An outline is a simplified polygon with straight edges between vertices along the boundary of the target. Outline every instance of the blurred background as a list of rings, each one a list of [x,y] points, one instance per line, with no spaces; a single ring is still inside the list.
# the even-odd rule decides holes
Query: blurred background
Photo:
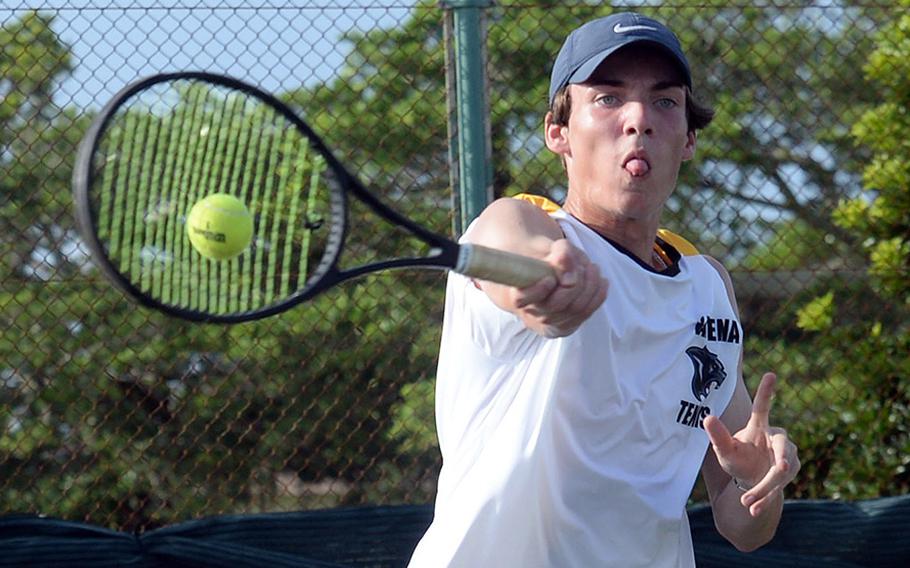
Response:
[[[391,205],[441,233],[455,234],[462,225],[453,188],[452,7],[444,2],[399,0],[1,0],[0,5],[0,451],[0,511],[48,515],[137,532],[204,515],[432,502],[440,462],[433,415],[435,372],[445,275],[411,270],[373,275],[345,284],[278,317],[235,326],[201,325],[175,320],[132,304],[99,274],[75,230],[70,183],[75,147],[95,113],[115,92],[132,80],[160,71],[203,70],[227,73],[276,93],[306,115],[346,164]],[[753,390],[763,371],[774,370],[782,378],[771,421],[787,428],[801,451],[802,471],[787,493],[789,499],[856,500],[907,493],[910,488],[910,142],[910,4],[905,0],[590,2],[577,1],[501,0],[484,8],[486,97],[490,137],[490,179],[495,196],[529,192],[560,200],[565,190],[561,165],[542,143],[550,65],[566,34],[584,20],[630,8],[663,20],[679,34],[692,63],[697,96],[717,109],[715,122],[700,134],[697,158],[686,166],[663,223],[724,262],[734,278],[746,336],[746,383]],[[378,257],[395,254],[411,244],[355,211],[351,239]],[[699,486],[692,503],[706,498]]]

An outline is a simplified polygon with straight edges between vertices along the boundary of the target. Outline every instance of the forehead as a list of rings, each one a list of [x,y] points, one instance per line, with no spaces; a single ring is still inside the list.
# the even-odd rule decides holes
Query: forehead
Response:
[[[621,83],[633,80],[641,80],[656,83],[684,86],[685,82],[684,75],[675,59],[662,48],[653,44],[641,42],[621,48],[606,58],[591,75],[585,83],[594,84],[609,82],[614,83]]]

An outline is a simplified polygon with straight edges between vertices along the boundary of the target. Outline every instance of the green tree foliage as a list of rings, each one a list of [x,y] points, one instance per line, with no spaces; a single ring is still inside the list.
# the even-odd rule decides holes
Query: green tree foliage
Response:
[[[856,73],[870,47],[866,29],[885,16],[882,12],[849,6],[826,12],[807,7],[778,11],[715,0],[697,5],[641,9],[667,22],[681,36],[693,67],[698,97],[717,107],[717,119],[701,138],[697,162],[687,169],[667,221],[685,228],[704,245],[720,244],[725,250],[754,243],[780,218],[798,218],[820,233],[851,243],[853,238],[825,215],[843,196],[859,191],[858,165],[862,157],[850,142],[846,124],[861,103],[871,101],[874,93],[856,87]],[[328,84],[290,97],[318,121],[321,130],[356,159],[370,149],[364,175],[371,180],[377,162],[414,165],[438,187],[447,186],[444,35],[437,3],[423,2],[399,28],[348,34],[352,49],[344,72]],[[542,144],[541,133],[551,65],[565,35],[583,21],[627,8],[550,2],[534,6],[503,3],[487,11],[489,96],[495,195],[532,192],[559,199],[564,196],[565,182],[561,164]],[[371,145],[349,148],[361,140],[369,140]],[[697,213],[710,203],[704,218]],[[852,25],[838,24],[836,15]]]
[[[864,155],[850,143],[849,128],[861,106],[874,100],[875,92],[861,87],[856,72],[871,47],[867,31],[888,16],[885,11],[845,2],[824,11],[808,4],[778,11],[714,1],[709,8],[690,8],[691,25],[677,24],[683,43],[689,46],[697,83],[706,87],[701,96],[716,105],[717,117],[700,139],[697,174],[685,176],[673,207],[682,223],[691,229],[703,226],[727,256],[765,241],[778,229],[777,223],[797,220],[823,239],[817,246],[831,246],[831,239],[851,247],[838,253],[857,254],[854,237],[832,222],[828,213],[844,195],[855,195],[860,189],[858,171]],[[692,204],[709,205],[710,217],[697,217],[693,227],[689,209]],[[736,231],[737,242],[731,243],[724,230]],[[703,245],[712,246],[702,232]]]
[[[0,236],[3,244],[0,257],[4,271],[19,271],[39,260],[62,264],[59,254],[67,237],[65,225],[55,232],[48,229],[64,214],[65,203],[55,199],[51,188],[64,187],[68,179],[66,159],[72,152],[74,137],[71,133],[74,118],[55,106],[51,98],[60,81],[71,69],[72,63],[68,48],[60,43],[50,28],[50,18],[34,13],[27,13],[24,17],[10,25],[0,28],[0,148]],[[45,253],[41,259],[27,257],[39,247]]]
[[[0,505],[5,511],[38,512],[130,530],[140,530],[205,514],[328,506],[370,499],[424,501],[433,488],[415,487],[413,480],[426,474],[404,459],[386,436],[399,387],[426,377],[434,365],[441,275],[437,273],[393,273],[363,277],[277,318],[231,327],[194,325],[132,305],[103,278],[79,245],[72,218],[69,181],[75,147],[90,117],[54,107],[50,95],[71,67],[69,50],[52,31],[53,18],[31,13],[2,27],[3,121],[2,274],[0,293],[4,331],[0,349]],[[349,262],[362,262],[407,248],[407,238],[386,237],[392,229],[358,225],[355,211]],[[423,205],[423,220],[443,228],[449,219],[438,199],[445,187],[436,187]],[[387,185],[389,192],[422,189],[412,180]]]
[[[907,386],[910,375],[910,329],[907,308],[910,304],[910,185],[910,121],[907,117],[910,106],[910,64],[910,16],[903,14],[874,35],[875,47],[863,69],[882,96],[878,103],[865,111],[851,129],[856,143],[872,153],[863,171],[864,192],[855,198],[842,200],[832,219],[862,242],[869,259],[870,289],[867,296],[873,303],[891,302],[890,310],[883,310],[861,321],[849,321],[849,309],[831,300],[842,291],[836,289],[807,303],[800,312],[800,326],[812,332],[816,353],[833,352],[849,345],[849,357],[830,357],[834,364],[817,370],[827,388],[827,395],[818,399],[819,410],[813,423],[801,425],[802,434],[812,442],[806,449],[807,479],[818,486],[808,489],[809,494],[829,494],[851,498],[907,493],[910,486],[910,390]],[[827,445],[809,431],[827,431]]]
[[[910,189],[910,142],[910,63],[906,60],[910,52],[910,16],[904,15],[877,35],[877,45],[864,68],[866,75],[878,88],[882,95],[883,101],[865,113],[853,127],[853,135],[858,143],[872,151],[872,159],[863,170],[864,194],[843,202],[836,212],[835,219],[840,225],[861,237],[871,260],[870,272],[881,293],[910,305]]]

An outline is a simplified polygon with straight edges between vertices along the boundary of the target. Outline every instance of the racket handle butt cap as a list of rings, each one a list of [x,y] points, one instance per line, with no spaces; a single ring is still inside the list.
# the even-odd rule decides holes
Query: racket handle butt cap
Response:
[[[473,244],[462,244],[459,248],[459,255],[457,264],[453,271],[470,277],[508,285],[520,288],[527,287],[548,276],[553,276],[554,272],[550,265],[543,261],[512,253]]]

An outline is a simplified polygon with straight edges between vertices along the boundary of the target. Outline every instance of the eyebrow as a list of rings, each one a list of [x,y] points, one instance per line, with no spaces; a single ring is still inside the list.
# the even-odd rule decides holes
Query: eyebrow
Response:
[[[658,91],[673,88],[684,88],[685,85],[683,81],[679,80],[664,80],[656,82],[651,88],[651,90]],[[596,86],[604,85],[602,86],[621,87],[625,86],[626,82],[618,79],[598,79],[590,83]]]

